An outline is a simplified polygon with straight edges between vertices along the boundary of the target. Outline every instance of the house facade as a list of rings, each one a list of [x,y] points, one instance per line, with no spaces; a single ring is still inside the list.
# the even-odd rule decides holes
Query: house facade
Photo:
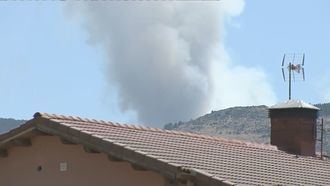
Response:
[[[47,135],[39,135],[31,137],[31,144],[27,146],[18,146],[8,149],[8,154],[7,158],[0,158],[0,185],[9,186],[17,186],[21,185],[32,186],[71,186],[75,185],[84,186],[107,186],[111,185],[116,186],[127,186],[131,185],[138,186],[145,186],[168,185],[163,177],[159,174],[152,171],[140,170],[134,169],[129,162],[121,161],[113,161],[109,160],[106,154],[94,152],[86,152],[83,146],[79,144],[62,143],[59,137]]]

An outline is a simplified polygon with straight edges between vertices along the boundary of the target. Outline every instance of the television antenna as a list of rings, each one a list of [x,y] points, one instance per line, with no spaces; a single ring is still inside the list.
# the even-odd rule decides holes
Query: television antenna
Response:
[[[305,74],[304,70],[305,54],[303,53],[287,53],[289,54],[284,54],[282,61],[282,72],[283,80],[287,82],[286,77],[288,77],[289,91],[289,100],[291,100],[291,90],[292,78],[294,82],[295,81],[299,80],[301,81],[305,81]]]

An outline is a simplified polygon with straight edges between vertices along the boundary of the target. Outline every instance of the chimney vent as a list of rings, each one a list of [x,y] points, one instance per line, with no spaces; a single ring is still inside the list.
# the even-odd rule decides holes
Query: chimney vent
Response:
[[[300,155],[313,156],[315,155],[316,133],[316,123],[318,115],[319,108],[299,100],[289,100],[282,103],[277,104],[269,108],[269,115],[271,122],[271,144],[276,145],[279,149],[295,154]]]

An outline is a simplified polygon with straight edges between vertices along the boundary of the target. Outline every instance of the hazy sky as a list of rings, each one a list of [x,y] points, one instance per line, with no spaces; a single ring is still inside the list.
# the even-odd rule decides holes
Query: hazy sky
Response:
[[[171,2],[146,4],[114,3],[109,2],[105,5],[85,4],[78,7],[61,2],[2,2],[0,8],[0,52],[0,117],[8,117],[20,119],[28,119],[38,111],[124,122],[143,123],[155,126],[171,121],[189,119],[216,109],[237,105],[270,104],[287,99],[287,85],[282,81],[280,65],[284,52],[306,52],[306,82],[298,82],[293,85],[293,98],[301,99],[311,103],[330,101],[330,75],[329,71],[330,47],[330,1],[298,1],[271,1],[253,0],[245,2],[237,0],[230,3],[211,4],[206,2],[202,5],[179,4]]]

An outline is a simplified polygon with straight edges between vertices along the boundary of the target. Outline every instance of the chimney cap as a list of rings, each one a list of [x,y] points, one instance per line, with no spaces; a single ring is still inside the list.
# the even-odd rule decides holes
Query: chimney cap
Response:
[[[287,100],[287,101],[280,103],[274,105],[269,108],[270,109],[293,109],[300,108],[305,109],[320,110],[319,108],[312,105],[304,102],[301,100]]]

